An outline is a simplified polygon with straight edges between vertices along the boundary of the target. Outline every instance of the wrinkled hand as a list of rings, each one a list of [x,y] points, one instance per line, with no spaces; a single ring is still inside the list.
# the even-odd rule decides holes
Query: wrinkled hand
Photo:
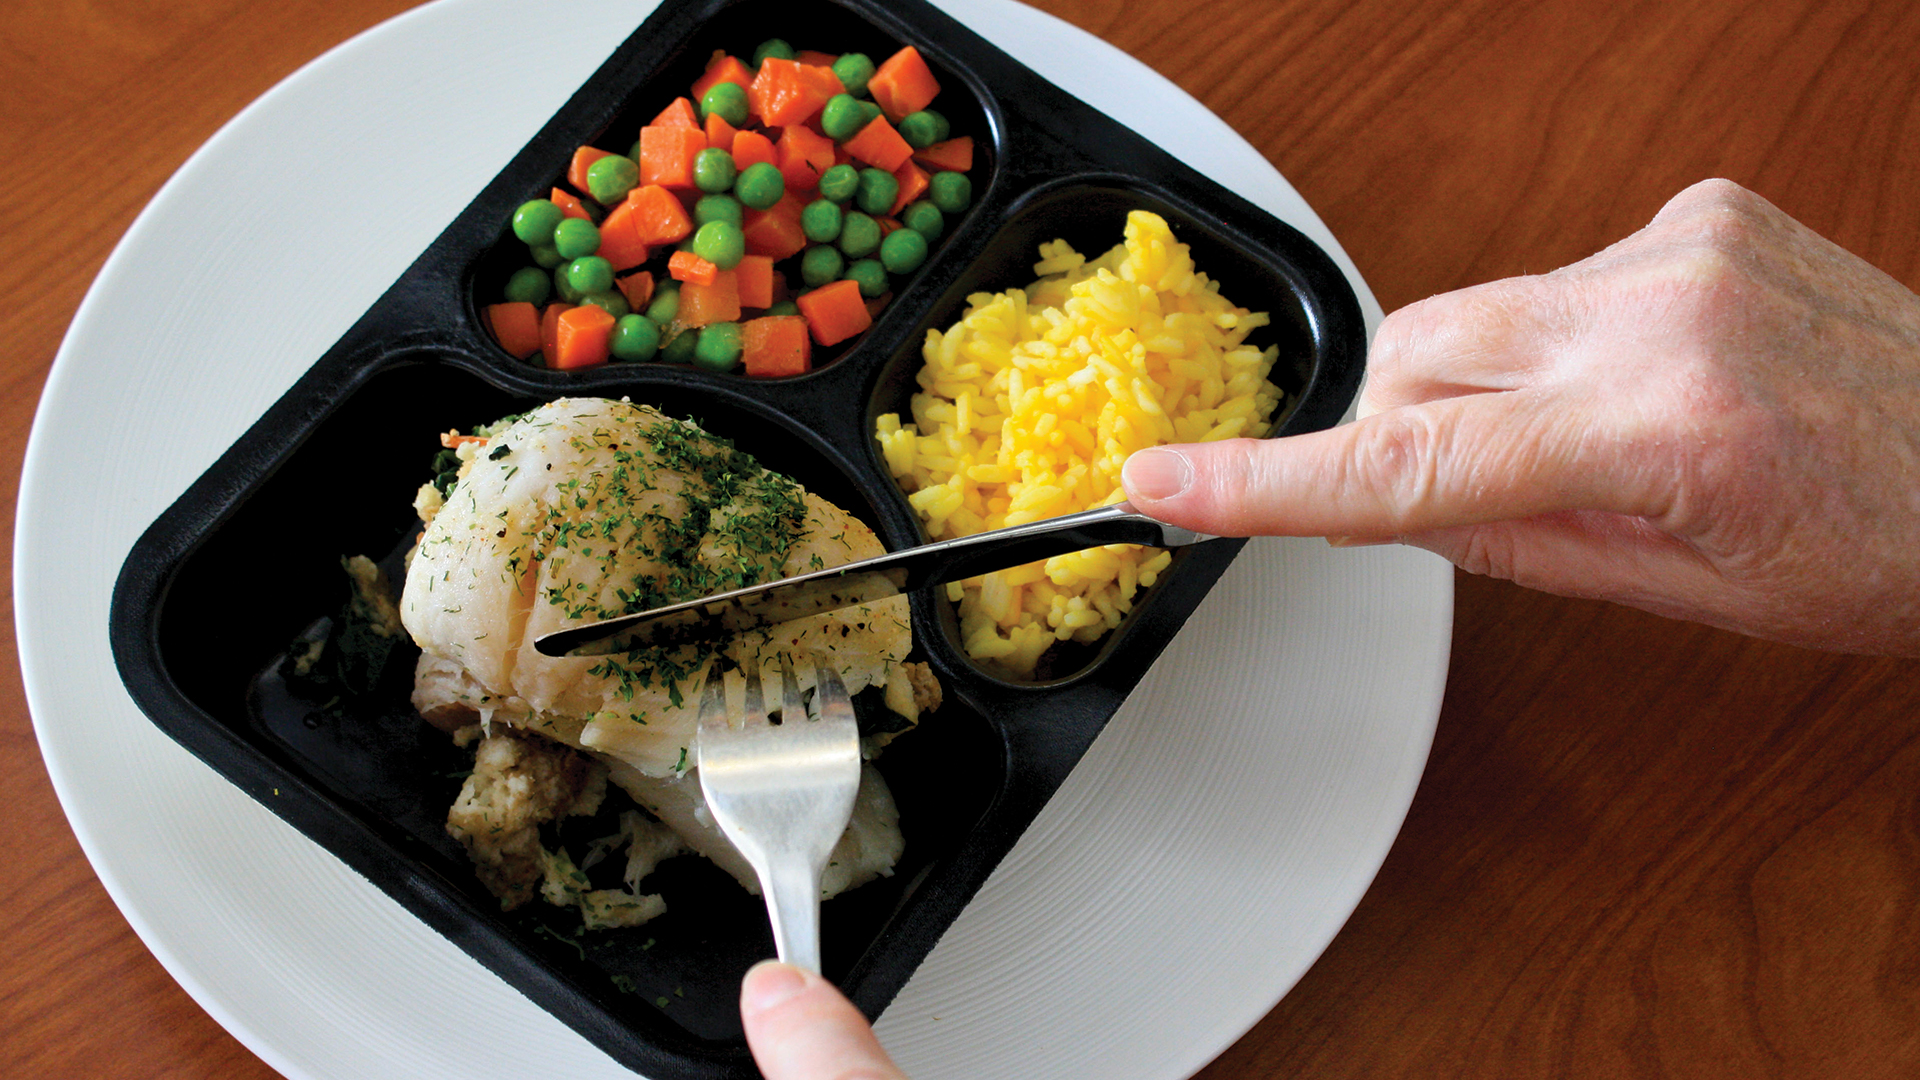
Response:
[[[1435,297],[1392,314],[1378,330],[1357,423],[1278,441],[1243,440],[1138,453],[1126,465],[1125,488],[1138,507],[1167,521],[1217,534],[1329,535],[1338,543],[1396,540],[1435,551],[1468,570],[1563,594],[1596,597],[1796,644],[1851,651],[1920,655],[1920,296],[1734,184],[1708,180],[1675,196],[1645,229],[1585,260],[1544,276],[1513,278]]]
[[[747,1039],[754,1058],[766,1080],[906,1080],[881,1047],[863,1016],[833,985],[817,975],[774,961],[765,961],[749,971],[742,985],[741,1010]]]

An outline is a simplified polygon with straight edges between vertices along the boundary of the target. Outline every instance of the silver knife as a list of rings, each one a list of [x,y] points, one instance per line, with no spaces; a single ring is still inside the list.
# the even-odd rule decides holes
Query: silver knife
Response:
[[[606,655],[636,648],[709,639],[855,605],[1083,549],[1119,543],[1180,547],[1218,538],[1159,522],[1125,503],[928,544],[775,581],[573,627],[536,638],[535,649],[548,656]]]

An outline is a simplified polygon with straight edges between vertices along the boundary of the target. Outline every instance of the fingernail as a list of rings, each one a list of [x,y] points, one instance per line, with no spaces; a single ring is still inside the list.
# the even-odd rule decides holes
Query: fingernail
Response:
[[[769,959],[756,965],[747,974],[743,983],[741,1006],[743,1013],[757,1014],[775,1008],[805,992],[807,981],[805,974],[798,968]]]
[[[1164,448],[1151,448],[1136,452],[1129,456],[1123,467],[1123,485],[1129,496],[1155,501],[1164,500],[1179,495],[1191,485],[1195,472],[1190,461],[1182,452]]]
[[[1338,548],[1346,548],[1385,545],[1396,542],[1396,538],[1387,537],[1330,536],[1325,539],[1329,545]]]

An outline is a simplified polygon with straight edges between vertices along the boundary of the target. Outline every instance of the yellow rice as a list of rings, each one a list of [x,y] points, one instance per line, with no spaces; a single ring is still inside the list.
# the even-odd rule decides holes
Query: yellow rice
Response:
[[[1061,239],[1040,245],[1034,286],[972,295],[963,318],[945,333],[929,330],[909,424],[893,413],[879,417],[875,430],[889,467],[934,539],[959,536],[1121,501],[1120,469],[1131,452],[1155,445],[1265,435],[1281,394],[1266,378],[1278,352],[1245,344],[1246,336],[1270,320],[1225,301],[1158,214],[1134,210],[1127,218],[1124,243],[1090,262]],[[1031,677],[1042,653],[1057,641],[1095,642],[1129,613],[1137,590],[1152,586],[1172,556],[1158,549],[1113,544],[951,584],[968,653],[1017,677]]]

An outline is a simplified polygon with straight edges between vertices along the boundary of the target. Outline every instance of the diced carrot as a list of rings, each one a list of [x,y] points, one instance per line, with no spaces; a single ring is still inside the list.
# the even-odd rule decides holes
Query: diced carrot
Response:
[[[700,285],[711,285],[719,271],[713,263],[689,251],[677,251],[670,257],[668,266],[670,276],[678,281]]]
[[[800,78],[816,92],[823,97],[823,101],[845,92],[844,85],[829,64],[825,65],[816,65],[800,60],[795,61],[800,64]]]
[[[803,251],[808,242],[804,232],[797,221],[769,211],[750,211],[746,213],[743,229],[746,249],[749,253],[769,256],[777,260],[789,258]]]
[[[592,218],[582,205],[578,197],[558,187],[551,189],[549,198],[563,211],[564,216],[592,222]]]
[[[944,171],[967,172],[972,168],[973,144],[972,136],[960,136],[925,147],[914,154],[914,159],[932,171]]]
[[[806,319],[798,316],[773,316],[753,319],[742,323],[742,356],[746,375],[768,377],[788,376],[805,373],[811,369],[811,343]]]
[[[815,341],[822,346],[831,346],[864,332],[871,324],[871,316],[861,296],[857,283],[843,279],[801,295],[796,302],[807,322]]]
[[[897,121],[909,114],[925,109],[939,93],[939,84],[915,47],[908,45],[881,64],[869,81],[868,88],[873,99],[888,117]]]
[[[773,304],[781,303],[791,299],[791,294],[785,275],[779,271],[774,271],[772,275],[771,292],[770,297]]]
[[[870,319],[877,319],[881,312],[892,299],[891,291],[878,296],[865,299],[865,306]]]
[[[651,301],[654,290],[654,279],[651,271],[642,271],[616,280],[616,284],[632,309],[637,312],[646,308]]]
[[[708,115],[705,124],[706,139],[708,148],[717,148],[731,153],[734,139],[738,132],[723,116],[716,112]]]
[[[716,52],[702,76],[693,85],[690,96],[694,102],[702,100],[707,90],[721,82],[732,82],[740,86],[743,90],[750,86],[753,76],[751,69],[739,59],[723,52]]]
[[[835,143],[835,164],[853,164],[856,160],[846,151],[845,146]]]
[[[566,176],[567,181],[579,191],[584,192],[588,191],[588,170],[594,163],[603,158],[611,156],[610,152],[587,146],[581,146],[575,151]]]
[[[772,296],[774,275],[772,258],[764,255],[745,255],[735,269],[739,302],[742,307],[761,309],[769,307],[775,302]]]
[[[557,335],[560,316],[575,306],[562,302],[554,302],[548,304],[542,313],[540,328],[542,337],[542,351],[549,367],[553,366],[553,358],[557,353]]]
[[[734,163],[738,172],[744,172],[750,165],[762,162],[776,163],[776,147],[768,136],[757,132],[741,131],[736,133],[731,148]]]
[[[541,349],[540,314],[533,304],[525,302],[506,302],[490,305],[485,309],[494,335],[501,347],[518,359],[524,359]]]
[[[819,111],[832,96],[844,90],[830,69],[808,66],[775,57],[767,57],[748,89],[749,110],[768,127],[781,127],[803,123]]]
[[[848,153],[857,159],[891,173],[912,158],[912,148],[885,117],[875,118],[855,135],[843,144]]]
[[[551,358],[553,368],[567,370],[582,368],[606,363],[609,356],[609,336],[615,324],[615,317],[597,305],[588,304],[573,308],[559,315],[555,341],[556,349]]]
[[[787,189],[809,191],[817,189],[819,178],[833,163],[833,141],[801,124],[785,127],[776,146],[776,164],[780,168]]]
[[[798,214],[790,212],[784,204],[790,199],[799,200],[789,191],[780,204],[765,211],[747,210],[744,216],[743,228],[746,250],[749,254],[770,256],[777,261],[796,255],[807,246],[808,241],[800,223]]]
[[[798,223],[803,215],[805,208],[812,200],[792,191],[785,191],[781,199],[767,212],[778,214]]]
[[[881,230],[882,238],[904,227],[903,223],[891,216],[883,216],[875,219]]]
[[[448,449],[454,449],[464,444],[475,443],[484,446],[490,441],[490,437],[475,435],[463,435],[454,430],[440,434],[439,440],[442,447]]]
[[[693,233],[693,221],[680,200],[670,191],[658,185],[645,185],[630,192],[624,204],[633,206],[635,232],[641,241],[653,247],[675,244]]]
[[[899,186],[899,192],[894,203],[889,212],[890,216],[897,216],[903,209],[921,196],[929,187],[929,176],[910,160],[892,172]]]
[[[684,96],[676,99],[647,126],[678,127],[700,129],[701,125],[697,111],[692,101]]]
[[[694,160],[699,152],[707,148],[707,139],[704,129],[697,126],[689,128],[657,126],[650,126],[640,129],[640,184],[690,191],[694,190]]]
[[[800,50],[795,57],[795,62],[802,65],[829,68],[837,61],[838,57],[832,54],[828,54],[814,50]]]
[[[684,281],[680,291],[679,306],[675,321],[685,327],[701,327],[717,323],[739,321],[741,309],[736,271],[715,271],[710,282]]]
[[[639,211],[631,201],[622,201],[609,212],[600,226],[600,245],[596,254],[607,259],[615,272],[631,269],[646,262],[650,254],[648,245],[639,232],[637,223]]]

